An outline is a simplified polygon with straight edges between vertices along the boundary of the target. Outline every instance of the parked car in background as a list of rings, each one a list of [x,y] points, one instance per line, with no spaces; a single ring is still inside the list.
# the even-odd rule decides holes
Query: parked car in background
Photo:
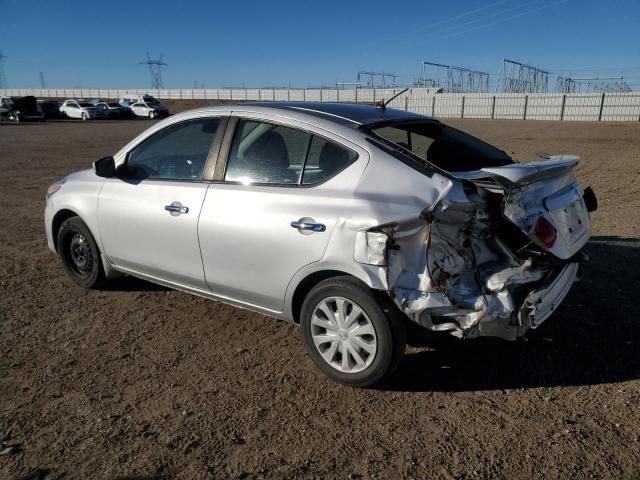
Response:
[[[59,119],[61,116],[60,107],[60,103],[55,100],[38,100],[38,104],[43,112],[46,119]]]
[[[135,96],[122,98],[119,103],[130,108],[136,117],[141,117],[153,119],[158,118],[164,118],[169,116],[169,109],[153,97],[149,95],[145,95],[143,96]]]
[[[60,109],[62,116],[65,117],[85,120],[96,119],[102,119],[106,118],[105,112],[101,109],[88,102],[81,101],[70,99],[64,102]]]
[[[573,170],[580,158],[567,155],[545,157],[534,163],[519,163],[501,150],[434,119],[409,112],[368,105],[276,102],[210,107],[177,114],[144,131],[113,156],[95,161],[92,169],[74,173],[51,185],[46,195],[45,222],[48,247],[59,255],[69,276],[83,288],[96,288],[120,274],[130,274],[170,287],[216,299],[299,324],[311,358],[324,373],[336,381],[355,386],[370,386],[385,379],[397,366],[406,346],[406,327],[449,333],[461,339],[489,336],[512,340],[539,326],[557,309],[575,280],[591,230],[589,214],[597,206],[593,191],[581,189]]]
[[[105,114],[107,118],[112,119],[130,119],[134,117],[134,115],[130,108],[124,106],[116,102],[101,101],[94,104],[96,108],[101,109]]]
[[[0,120],[8,120],[18,123],[22,121],[36,121],[45,122],[45,116],[35,97],[31,96],[11,96],[13,97],[3,96],[0,99]]]

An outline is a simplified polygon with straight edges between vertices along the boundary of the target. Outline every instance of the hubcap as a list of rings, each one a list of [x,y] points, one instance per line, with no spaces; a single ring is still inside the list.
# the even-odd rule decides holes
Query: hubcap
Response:
[[[79,233],[75,233],[72,237],[69,246],[69,254],[71,261],[71,265],[78,275],[83,276],[87,276],[93,271],[93,260],[90,247],[85,237]]]
[[[324,360],[335,369],[347,373],[355,373],[365,370],[374,360],[377,349],[377,338],[373,324],[363,309],[354,302],[343,297],[330,297],[323,300],[316,306],[312,315],[311,326],[311,335],[316,348]]]

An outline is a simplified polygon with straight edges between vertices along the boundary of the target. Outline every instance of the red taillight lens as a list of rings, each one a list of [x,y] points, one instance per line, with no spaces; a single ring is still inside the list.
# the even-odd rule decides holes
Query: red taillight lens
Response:
[[[542,244],[546,248],[551,248],[555,242],[557,234],[555,227],[547,220],[543,216],[539,217],[534,226],[532,232],[535,236]]]

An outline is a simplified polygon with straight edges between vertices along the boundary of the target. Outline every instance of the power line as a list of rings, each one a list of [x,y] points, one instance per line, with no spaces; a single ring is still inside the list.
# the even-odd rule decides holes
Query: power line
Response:
[[[490,18],[494,17],[498,17],[512,11],[521,9],[526,6],[541,1],[539,0],[531,0],[524,3],[492,13],[490,13],[486,16],[477,18],[454,25],[451,25],[429,32],[428,36],[433,37],[453,31],[461,27],[475,24],[479,22],[484,22]],[[411,40],[409,40],[403,44],[405,45],[413,44],[419,42],[423,38],[418,38]]]
[[[447,39],[452,37],[461,35],[473,31],[495,25],[517,18],[549,8],[556,6],[560,4],[567,2],[571,0],[560,0],[555,2],[532,9],[521,13],[509,16],[495,21],[480,25],[458,32],[451,33],[451,34],[439,37],[440,40]]]
[[[416,33],[419,33],[436,26],[448,23],[454,20],[460,19],[478,12],[489,9],[495,6],[505,3],[510,0],[503,0],[481,7],[477,8],[455,16],[432,23],[414,30],[405,32],[390,38],[400,38],[406,36],[411,36]]]

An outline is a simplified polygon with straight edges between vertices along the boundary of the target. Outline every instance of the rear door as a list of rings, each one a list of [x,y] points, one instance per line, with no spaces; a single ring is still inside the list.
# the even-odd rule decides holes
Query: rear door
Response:
[[[195,118],[178,122],[164,128],[144,140],[127,153],[126,163],[118,167],[118,178],[106,179],[98,200],[99,223],[104,253],[112,264],[121,269],[144,274],[194,288],[206,289],[197,232],[198,219],[208,186],[206,166],[215,160],[226,122],[225,117]]]
[[[290,280],[303,267],[321,259],[340,214],[340,206],[352,192],[353,184],[340,179],[357,160],[358,153],[339,141],[308,130],[297,124],[282,124],[267,118],[240,118],[233,134],[225,138],[228,160],[226,166],[216,172],[216,181],[210,185],[200,216],[199,233],[206,282],[214,293],[239,301],[275,311],[283,311],[285,293]]]

